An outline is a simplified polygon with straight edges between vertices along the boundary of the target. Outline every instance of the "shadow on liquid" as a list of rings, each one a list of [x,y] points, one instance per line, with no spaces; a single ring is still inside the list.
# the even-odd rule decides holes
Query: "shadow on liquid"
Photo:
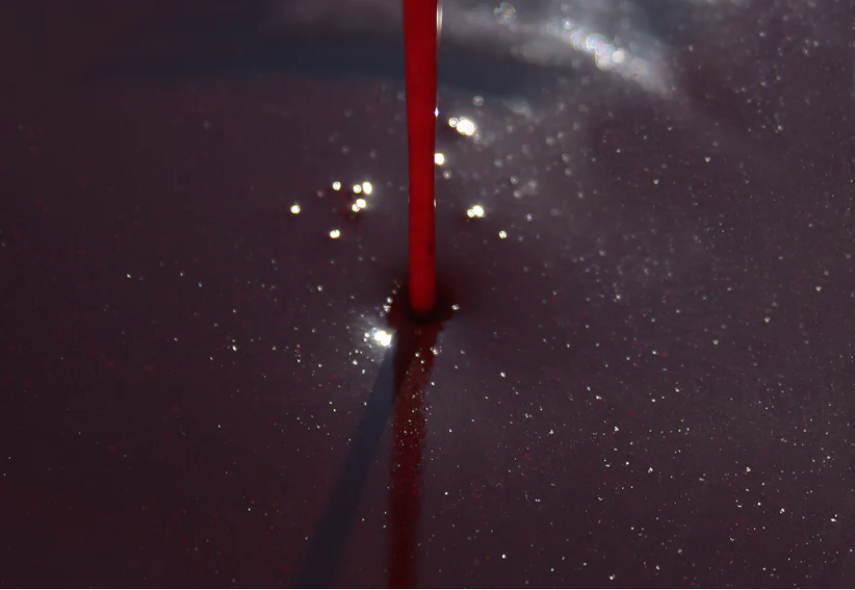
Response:
[[[371,468],[376,459],[388,420],[392,416],[393,452],[390,472],[389,515],[388,576],[389,588],[415,587],[417,572],[417,535],[420,507],[420,477],[422,458],[422,444],[426,434],[424,410],[424,394],[433,365],[434,349],[441,326],[451,315],[450,297],[440,289],[438,311],[429,322],[414,322],[409,316],[403,298],[408,289],[402,288],[397,292],[389,314],[390,327],[394,330],[393,339],[385,355],[338,480],[319,523],[304,567],[297,582],[297,587],[312,588],[330,587],[333,583],[346,541],[356,516],[362,491]]]

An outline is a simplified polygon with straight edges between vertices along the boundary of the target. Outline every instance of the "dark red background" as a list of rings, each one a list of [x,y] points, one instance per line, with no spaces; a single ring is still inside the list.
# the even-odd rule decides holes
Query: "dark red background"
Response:
[[[679,87],[673,98],[658,98],[602,72],[564,85],[519,88],[533,109],[528,119],[490,98],[476,108],[469,90],[441,88],[440,145],[451,177],[438,179],[439,259],[460,309],[440,334],[421,413],[424,422],[416,540],[418,583],[425,586],[851,586],[853,577],[853,310],[853,59],[852,2],[759,2],[709,3],[668,32],[668,67]],[[387,327],[381,307],[405,272],[406,146],[401,80],[284,70],[89,77],[99,64],[135,47],[137,36],[167,19],[174,2],[28,1],[0,5],[0,335],[0,584],[7,586],[269,586],[297,584],[340,476],[385,352],[368,334]],[[391,431],[386,429],[371,467],[333,579],[337,586],[383,586],[388,580]],[[368,207],[360,217],[348,215],[353,196],[330,189],[332,181],[374,183]],[[485,134],[481,145],[447,130],[449,116],[470,116]],[[464,211],[479,202],[486,218],[469,222]]]

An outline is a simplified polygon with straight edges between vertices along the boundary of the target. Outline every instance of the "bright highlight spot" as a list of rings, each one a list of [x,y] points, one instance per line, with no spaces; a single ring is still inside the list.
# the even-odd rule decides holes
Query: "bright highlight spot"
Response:
[[[362,188],[362,192],[366,195],[371,195],[373,191],[373,186],[369,181],[368,183],[367,181],[362,183],[361,188]]]
[[[466,211],[469,218],[483,218],[485,214],[484,208],[480,205],[475,205]]]
[[[474,122],[464,117],[459,118],[453,118],[449,119],[449,126],[457,130],[461,135],[470,136],[474,135],[477,130],[477,127]]]
[[[507,237],[507,232],[503,230],[501,230],[498,235],[500,239],[506,239]]]
[[[445,163],[445,159],[444,154],[440,153],[435,153],[434,160],[435,164],[439,166],[441,166]]]
[[[329,233],[330,238],[335,240],[339,238],[341,234],[340,230],[336,229],[332,229]]]
[[[354,186],[353,184],[352,191],[356,194],[361,194],[363,189],[361,184],[355,184]]]
[[[292,214],[297,215],[301,212],[301,208],[299,204],[295,204],[291,206],[290,211]]]
[[[388,347],[391,343],[392,339],[392,334],[382,330],[376,330],[373,334],[373,339],[379,344],[384,347]]]
[[[367,206],[367,201],[363,198],[358,198],[354,203],[351,208],[353,212],[359,212]]]
[[[332,187],[334,191],[339,191],[341,188],[341,183],[338,181],[336,181],[332,183]]]

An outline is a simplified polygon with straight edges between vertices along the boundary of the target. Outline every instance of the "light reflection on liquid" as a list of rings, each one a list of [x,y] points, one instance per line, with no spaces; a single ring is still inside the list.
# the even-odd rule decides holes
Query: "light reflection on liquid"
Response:
[[[474,136],[478,129],[477,125],[471,120],[465,117],[453,117],[449,119],[449,126],[453,128],[462,135],[469,137]]]
[[[485,216],[485,212],[484,208],[480,205],[475,205],[467,210],[467,216],[470,218],[482,218]]]
[[[653,60],[631,52],[628,48],[620,46],[618,39],[611,39],[604,34],[591,29],[583,23],[567,18],[550,21],[542,30],[544,34],[557,40],[579,52],[592,58],[597,68],[603,71],[612,71],[629,81],[633,81],[648,91],[663,95],[669,94],[670,90],[661,69],[656,67]]]
[[[577,68],[579,53],[591,60],[598,69],[616,74],[652,93],[667,97],[673,91],[667,73],[667,61],[662,45],[650,34],[630,20],[618,24],[614,19],[605,23],[600,22],[595,7],[599,0],[560,3],[561,10],[545,14],[539,10],[516,8],[512,2],[494,3],[499,7],[490,9],[492,18],[485,18],[484,10],[461,10],[446,16],[447,25],[453,36],[465,39],[481,38],[498,39],[514,59],[538,67]],[[471,135],[465,125],[463,135]],[[615,24],[620,27],[621,33],[617,34]]]
[[[383,351],[391,345],[393,338],[393,333],[385,327],[378,327],[383,320],[381,317],[373,318],[369,318],[363,315],[357,325],[352,328],[353,332],[361,335],[361,344],[356,347],[354,353],[362,355],[366,354],[371,358],[375,358],[379,361],[382,357]]]
[[[384,330],[378,330],[375,330],[372,336],[373,340],[378,344],[383,347],[387,347],[391,344],[392,340],[392,334]]]

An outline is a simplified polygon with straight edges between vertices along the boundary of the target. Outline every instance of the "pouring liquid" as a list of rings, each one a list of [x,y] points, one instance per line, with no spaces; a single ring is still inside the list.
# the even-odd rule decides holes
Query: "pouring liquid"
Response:
[[[436,303],[435,189],[434,159],[436,128],[438,6],[438,0],[403,0],[403,21],[404,29],[409,165],[409,301],[412,312],[417,317],[423,317],[433,313]]]

